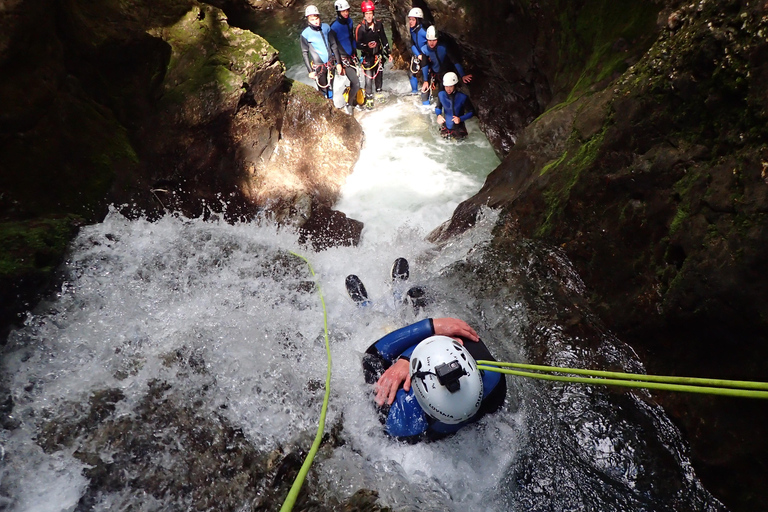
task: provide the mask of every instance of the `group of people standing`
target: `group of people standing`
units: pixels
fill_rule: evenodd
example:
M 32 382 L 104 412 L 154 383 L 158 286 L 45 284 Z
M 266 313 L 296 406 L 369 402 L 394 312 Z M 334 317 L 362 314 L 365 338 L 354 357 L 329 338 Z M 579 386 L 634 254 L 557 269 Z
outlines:
M 370 110 L 374 105 L 374 94 L 381 91 L 383 82 L 383 66 L 385 60 L 392 61 L 390 47 L 382 22 L 375 18 L 375 4 L 370 0 L 364 0 L 361 5 L 363 20 L 355 26 L 350 15 L 350 6 L 347 0 L 337 0 L 334 5 L 338 18 L 330 25 L 321 22 L 319 11 L 315 5 L 306 6 L 305 13 L 308 25 L 301 34 L 300 39 L 303 59 L 310 78 L 315 80 L 319 89 L 329 98 L 333 98 L 333 82 L 345 76 L 349 84 L 344 110 L 349 114 L 363 105 Z M 468 134 L 464 122 L 474 115 L 472 104 L 467 95 L 458 90 L 459 85 L 469 83 L 472 79 L 446 44 L 438 40 L 438 33 L 434 26 L 424 27 L 424 15 L 421 8 L 412 8 L 408 15 L 411 44 L 410 82 L 412 94 L 421 94 L 422 104 L 428 106 L 433 98 L 435 102 L 435 113 L 443 137 L 463 138 Z
M 303 60 L 310 77 L 315 80 L 319 89 L 330 99 L 333 95 L 333 81 L 335 77 L 345 76 L 350 83 L 346 101 L 346 110 L 350 115 L 354 109 L 362 103 L 369 109 L 373 108 L 374 92 L 381 92 L 383 80 L 383 60 L 392 60 L 389 44 L 382 22 L 375 19 L 375 4 L 370 0 L 364 0 L 361 5 L 364 19 L 355 27 L 350 15 L 350 6 L 347 0 L 337 0 L 334 5 L 338 18 L 330 25 L 321 22 L 319 10 L 313 5 L 306 6 L 305 13 L 308 25 L 301 34 L 300 39 Z M 359 98 L 358 90 L 364 90 L 364 98 Z

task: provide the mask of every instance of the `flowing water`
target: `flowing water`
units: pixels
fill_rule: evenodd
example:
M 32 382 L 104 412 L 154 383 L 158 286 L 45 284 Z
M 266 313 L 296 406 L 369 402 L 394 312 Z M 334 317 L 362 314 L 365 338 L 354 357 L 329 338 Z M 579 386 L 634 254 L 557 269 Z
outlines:
M 38 307 L 10 337 L 3 358 L 4 419 L 0 436 L 0 511 L 113 510 L 277 510 L 284 493 L 269 497 L 280 473 L 271 462 L 308 447 L 317 427 L 326 370 L 323 310 L 325 306 L 332 358 L 331 397 L 326 429 L 334 434 L 314 463 L 304 490 L 320 502 L 342 502 L 361 489 L 377 491 L 379 503 L 392 509 L 426 511 L 723 510 L 701 486 L 687 461 L 685 441 L 646 392 L 619 392 L 566 384 L 539 384 L 508 378 L 509 396 L 502 410 L 442 441 L 405 446 L 386 437 L 377 418 L 359 364 L 367 346 L 388 331 L 427 316 L 457 316 L 473 324 L 499 360 L 525 360 L 528 351 L 547 351 L 550 363 L 577 366 L 592 364 L 642 371 L 633 352 L 598 326 L 587 344 L 568 333 L 574 300 L 585 289 L 560 252 L 524 240 L 505 258 L 488 245 L 497 214 L 488 210 L 471 231 L 439 248 L 425 241 L 425 234 L 448 218 L 458 202 L 476 192 L 498 161 L 474 122 L 469 125 L 470 139 L 458 145 L 438 138 L 432 116 L 408 95 L 405 74 L 388 73 L 388 102 L 360 118 L 367 140 L 337 208 L 367 224 L 360 245 L 311 253 L 297 242 L 296 233 L 267 223 L 227 224 L 213 216 L 206 221 L 168 216 L 158 221 L 130 220 L 112 211 L 102 223 L 84 228 L 72 246 L 60 292 Z M 434 301 L 423 311 L 415 311 L 394 301 L 389 272 L 394 258 L 403 256 L 411 262 L 411 282 L 425 285 Z M 343 280 L 351 272 L 362 277 L 374 305 L 359 310 L 347 296 Z M 256 467 L 262 456 L 267 473 L 228 471 L 233 467 Z M 306 255 L 314 270 L 314 278 L 307 264 L 290 252 Z

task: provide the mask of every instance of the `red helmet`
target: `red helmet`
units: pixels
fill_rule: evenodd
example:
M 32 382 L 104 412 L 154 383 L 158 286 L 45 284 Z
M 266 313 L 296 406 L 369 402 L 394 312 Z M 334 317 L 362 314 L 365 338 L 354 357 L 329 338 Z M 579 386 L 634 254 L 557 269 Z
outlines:
M 361 9 L 363 13 L 370 12 L 368 11 L 372 12 L 376 9 L 375 8 L 373 1 L 369 0 L 364 0 L 361 5 Z

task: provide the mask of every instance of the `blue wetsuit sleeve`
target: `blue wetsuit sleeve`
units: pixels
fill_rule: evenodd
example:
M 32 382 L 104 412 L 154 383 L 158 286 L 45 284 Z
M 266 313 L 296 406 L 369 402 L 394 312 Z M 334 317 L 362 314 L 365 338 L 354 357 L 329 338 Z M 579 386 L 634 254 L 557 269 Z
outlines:
M 418 343 L 434 334 L 434 328 L 432 319 L 428 318 L 392 332 L 379 339 L 374 345 L 378 353 L 386 360 L 391 363 L 407 350 L 415 347 Z
M 429 73 L 431 62 L 430 64 L 429 56 L 426 45 L 421 47 L 421 53 L 427 58 L 422 60 L 422 70 L 423 78 L 425 82 L 429 80 Z
M 455 67 L 460 78 L 464 78 L 465 74 L 465 72 L 463 68 L 460 63 L 455 63 Z

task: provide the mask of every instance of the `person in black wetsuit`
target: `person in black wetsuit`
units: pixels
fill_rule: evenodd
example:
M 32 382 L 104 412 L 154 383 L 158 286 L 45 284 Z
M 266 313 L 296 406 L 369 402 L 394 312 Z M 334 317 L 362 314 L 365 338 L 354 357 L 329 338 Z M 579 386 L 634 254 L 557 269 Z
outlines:
M 363 359 L 363 366 L 366 382 L 375 385 L 375 402 L 379 408 L 387 434 L 403 441 L 436 440 L 456 432 L 463 427 L 477 421 L 486 414 L 495 412 L 503 405 L 506 395 L 506 379 L 498 372 L 477 371 L 475 360 L 495 360 L 472 327 L 462 320 L 453 318 L 428 318 L 387 334 L 369 347 Z
M 305 15 L 308 25 L 302 32 L 300 36 L 300 42 L 303 60 L 308 72 L 308 76 L 316 81 L 318 87 L 328 99 L 332 97 L 332 84 L 330 76 L 333 72 L 334 64 L 337 73 L 341 73 L 342 69 L 341 63 L 336 59 L 340 54 L 335 33 L 331 30 L 329 24 L 321 23 L 319 11 L 315 5 L 308 5 L 305 10 Z
M 361 71 L 364 77 L 364 85 L 366 96 L 366 108 L 373 109 L 373 91 L 380 92 L 383 84 L 383 59 L 387 59 L 391 62 L 392 58 L 387 37 L 382 22 L 374 19 L 375 6 L 371 0 L 363 0 L 361 7 L 365 17 L 355 29 L 355 37 L 358 48 L 361 52 L 363 59 Z

